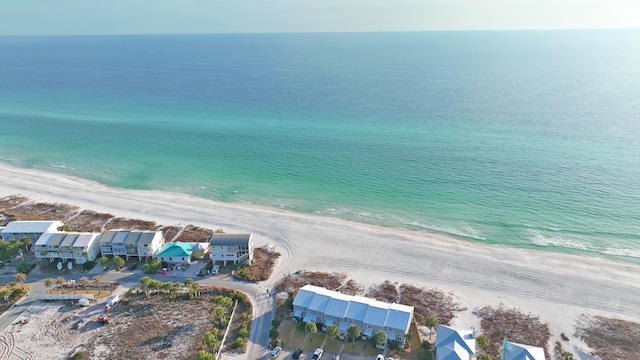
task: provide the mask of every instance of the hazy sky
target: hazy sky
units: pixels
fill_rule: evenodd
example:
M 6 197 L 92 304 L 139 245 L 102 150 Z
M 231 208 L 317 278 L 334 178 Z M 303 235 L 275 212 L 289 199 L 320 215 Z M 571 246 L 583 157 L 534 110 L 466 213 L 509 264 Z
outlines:
M 640 0 L 171 0 L 0 0 L 0 35 L 70 35 L 93 34 L 136 34 L 262 32 L 388 31 L 491 29 L 524 29 L 640 27 Z

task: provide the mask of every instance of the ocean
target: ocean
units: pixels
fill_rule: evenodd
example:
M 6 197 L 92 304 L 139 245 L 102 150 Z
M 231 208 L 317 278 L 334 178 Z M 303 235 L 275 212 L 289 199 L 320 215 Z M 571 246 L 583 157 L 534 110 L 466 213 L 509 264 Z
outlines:
M 226 202 L 259 204 L 293 211 L 451 236 L 475 242 L 599 257 L 640 264 L 640 30 L 566 30 L 536 31 L 256 34 L 54 37 L 0 37 L 0 161 L 16 166 L 77 176 L 116 187 L 173 191 Z

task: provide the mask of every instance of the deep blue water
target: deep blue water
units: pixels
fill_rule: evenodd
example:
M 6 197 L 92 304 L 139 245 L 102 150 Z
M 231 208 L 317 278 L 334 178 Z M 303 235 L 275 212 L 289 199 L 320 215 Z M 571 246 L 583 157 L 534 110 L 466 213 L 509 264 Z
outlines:
M 579 31 L 544 31 L 136 36 L 55 37 L 0 37 L 0 160 L 17 166 L 65 173 L 120 187 L 177 191 L 224 201 L 253 203 L 383 225 L 446 234 L 474 241 L 640 262 L 640 65 L 640 30 L 583 30 Z

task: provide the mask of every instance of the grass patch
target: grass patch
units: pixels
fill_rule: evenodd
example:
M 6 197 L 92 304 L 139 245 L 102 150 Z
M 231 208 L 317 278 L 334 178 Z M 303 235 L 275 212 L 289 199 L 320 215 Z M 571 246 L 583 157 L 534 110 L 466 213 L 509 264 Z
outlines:
M 88 289 L 86 290 L 82 289 L 76 289 L 75 293 L 73 290 L 65 290 L 64 292 L 59 289 L 55 289 L 53 290 L 45 292 L 48 294 L 93 294 L 96 299 L 110 296 L 112 293 L 112 291 L 103 289 L 99 290 L 95 289 Z

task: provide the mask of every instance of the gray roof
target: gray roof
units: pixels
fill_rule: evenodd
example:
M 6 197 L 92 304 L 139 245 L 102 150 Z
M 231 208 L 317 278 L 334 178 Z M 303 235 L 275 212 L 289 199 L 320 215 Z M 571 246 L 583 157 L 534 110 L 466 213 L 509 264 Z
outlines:
M 64 247 L 68 247 L 73 246 L 73 245 L 79 234 L 77 233 L 67 233 L 66 235 L 60 244 L 60 246 Z
M 9 223 L 2 231 L 4 233 L 42 233 L 47 232 L 56 231 L 58 227 L 64 224 L 60 221 L 14 221 Z
M 112 241 L 113 244 L 125 244 L 126 242 L 126 240 L 130 232 L 128 231 L 118 231 L 114 237 Z
M 39 245 L 46 246 L 49 241 L 55 234 L 56 233 L 45 233 L 41 235 L 35 243 L 34 245 Z
M 102 232 L 102 234 L 100 240 L 101 243 L 110 243 L 114 240 L 113 239 L 117 233 L 117 231 L 109 230 Z
M 155 231 L 146 231 L 142 233 L 141 234 L 139 241 L 138 239 L 138 244 L 150 244 L 153 240 L 157 232 Z
M 211 246 L 247 246 L 251 240 L 252 235 L 251 233 L 241 234 L 220 234 L 216 233 L 212 235 L 210 242 Z
M 74 246 L 79 247 L 84 247 L 89 245 L 92 241 L 92 239 L 97 238 L 98 241 L 99 239 L 100 234 L 94 233 L 80 233 L 74 245 Z
M 138 231 L 130 231 L 125 241 L 125 244 L 128 245 L 137 245 L 143 233 Z
M 47 245 L 52 246 L 60 246 L 66 235 L 66 233 L 56 233 L 49 241 L 47 244 Z

